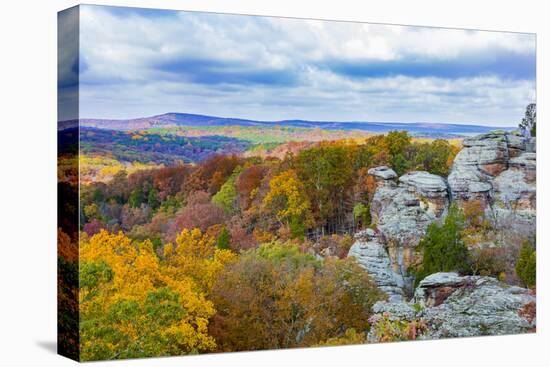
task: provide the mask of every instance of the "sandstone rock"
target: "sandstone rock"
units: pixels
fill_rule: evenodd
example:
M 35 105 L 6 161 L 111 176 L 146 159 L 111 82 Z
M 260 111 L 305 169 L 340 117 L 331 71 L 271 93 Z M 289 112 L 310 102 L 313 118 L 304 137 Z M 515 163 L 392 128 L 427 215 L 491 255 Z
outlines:
M 526 305 L 537 300 L 529 290 L 517 287 L 510 287 L 493 278 L 480 276 L 460 276 L 455 273 L 435 273 L 421 281 L 415 292 L 414 302 L 397 305 L 384 302 L 379 302 L 373 306 L 373 311 L 380 314 L 387 313 L 391 319 L 408 320 L 424 320 L 428 326 L 428 330 L 421 338 L 434 339 L 450 337 L 466 337 L 484 335 L 500 335 L 530 332 L 536 325 L 536 319 L 530 320 L 523 316 L 521 312 Z M 369 333 L 369 340 L 376 341 L 374 336 Z
M 369 274 L 377 286 L 388 295 L 390 302 L 399 302 L 403 301 L 404 297 L 403 291 L 404 283 L 402 276 L 394 272 L 388 254 L 377 233 L 373 229 L 369 229 L 357 233 L 355 237 L 356 241 L 350 249 L 348 256 L 355 257 L 357 261 Z
M 502 232 L 506 238 L 506 232 L 524 235 L 531 233 L 529 237 L 534 237 L 536 212 L 536 166 L 535 141 L 531 138 L 526 138 L 516 133 L 498 131 L 464 139 L 463 144 L 464 148 L 457 154 L 448 181 L 452 199 L 460 205 L 470 201 L 479 201 L 485 209 L 486 214 L 493 224 L 497 232 Z
M 534 182 L 536 179 L 536 153 L 531 152 L 527 152 L 509 160 L 510 168 L 516 169 L 522 171 L 525 175 L 525 180 L 530 183 Z
M 389 181 L 384 184 L 378 186 L 371 203 L 371 215 L 373 223 L 377 225 L 383 241 L 387 248 L 394 271 L 404 276 L 408 267 L 416 262 L 414 248 L 425 234 L 428 225 L 446 214 L 449 204 L 449 197 L 445 180 L 438 176 L 421 171 L 408 173 L 399 178 L 398 184 L 393 181 Z M 368 172 L 378 173 L 386 170 L 374 169 Z M 410 278 L 406 283 L 410 284 Z
M 368 174 L 373 176 L 379 179 L 386 180 L 394 179 L 398 177 L 394 170 L 386 166 L 381 166 L 379 167 L 372 168 L 368 170 Z
M 536 231 L 536 168 L 535 153 L 524 153 L 510 160 L 510 168 L 495 178 L 493 183 L 494 191 L 493 196 L 494 202 L 492 206 L 493 224 L 497 230 L 502 234 L 511 233 L 516 237 L 527 238 L 534 238 Z
M 446 181 L 442 177 L 423 171 L 416 171 L 404 175 L 399 178 L 400 183 L 407 186 L 410 191 L 416 193 L 421 207 L 431 216 L 438 219 L 444 215 L 449 205 L 448 188 Z
M 442 192 L 446 193 L 447 189 L 447 185 L 445 181 L 442 177 L 423 171 L 415 171 L 404 175 L 399 178 L 399 182 L 400 182 L 413 187 L 420 193 L 425 196 L 440 196 Z
M 519 312 L 527 303 L 535 301 L 535 297 L 526 289 L 515 287 L 510 287 L 493 278 L 478 276 L 470 276 L 460 277 L 456 274 L 446 274 L 436 273 L 421 281 L 415 293 L 415 302 L 428 307 L 421 311 L 421 317 L 427 321 L 429 325 L 428 338 L 459 337 L 485 335 L 498 335 L 528 332 L 535 324 L 520 316 Z
M 392 267 L 391 274 L 376 270 L 381 281 L 387 287 L 394 287 L 403 280 L 404 294 L 412 292 L 412 279 L 406 276 L 408 267 L 421 261 L 420 254 L 413 250 L 425 235 L 428 225 L 445 217 L 451 202 L 456 202 L 461 206 L 467 202 L 480 201 L 487 217 L 494 226 L 498 239 L 498 246 L 516 246 L 524 240 L 535 236 L 536 224 L 536 165 L 535 140 L 515 133 L 497 131 L 464 139 L 463 144 L 464 148 L 457 154 L 447 181 L 443 178 L 423 171 L 412 172 L 397 178 L 395 172 L 386 166 L 372 168 L 367 172 L 376 179 L 376 190 L 370 205 L 372 222 L 377 228 L 376 239 L 372 238 L 356 244 L 353 250 L 354 255 L 364 254 L 364 263 L 374 270 L 374 259 L 384 258 L 382 268 L 388 270 L 386 254 Z M 387 279 L 393 279 L 396 274 L 399 280 L 388 283 Z M 392 288 L 388 294 L 400 293 Z

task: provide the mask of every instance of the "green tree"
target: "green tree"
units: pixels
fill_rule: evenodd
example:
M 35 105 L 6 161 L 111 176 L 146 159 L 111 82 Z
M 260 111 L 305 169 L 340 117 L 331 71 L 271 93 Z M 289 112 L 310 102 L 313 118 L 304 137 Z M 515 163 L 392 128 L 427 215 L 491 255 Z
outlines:
M 410 160 L 407 158 L 410 152 L 411 144 L 411 138 L 409 134 L 405 131 L 390 131 L 387 135 L 385 140 L 390 156 L 390 165 L 398 175 L 403 175 L 410 167 Z
M 526 108 L 525 114 L 523 119 L 522 120 L 519 125 L 519 128 L 524 131 L 528 131 L 533 137 L 536 136 L 536 104 L 534 103 L 530 103 Z
M 79 284 L 81 292 L 85 293 L 84 299 L 92 298 L 102 283 L 107 283 L 111 281 L 113 277 L 113 272 L 110 266 L 105 261 L 98 261 L 96 262 L 84 262 L 80 265 L 79 278 Z
M 353 162 L 350 149 L 343 145 L 334 143 L 325 144 L 309 149 L 300 152 L 295 161 L 296 172 L 305 189 L 305 193 L 310 201 L 313 214 L 318 226 L 323 226 L 327 224 L 337 224 L 343 222 L 343 219 L 349 212 L 345 205 L 350 194 L 354 176 Z
M 292 216 L 289 225 L 290 230 L 291 238 L 296 239 L 304 240 L 306 232 L 306 226 L 304 222 L 300 217 L 296 216 Z
M 147 202 L 149 206 L 153 209 L 157 209 L 160 205 L 160 201 L 158 195 L 158 190 L 155 188 L 151 188 L 147 196 Z
M 532 245 L 528 241 L 524 241 L 520 249 L 519 253 L 518 260 L 515 267 L 516 273 L 524 285 L 528 287 L 533 287 L 536 283 L 536 252 Z
M 429 275 L 438 272 L 444 272 L 455 271 L 461 273 L 465 273 L 469 271 L 468 260 L 468 250 L 463 240 L 462 235 L 464 228 L 464 216 L 461 209 L 454 203 L 450 208 L 447 216 L 442 226 L 436 222 L 432 223 L 428 228 L 426 236 L 419 242 L 418 249 L 423 251 L 423 260 L 420 268 L 416 275 L 416 281 L 418 282 Z
M 364 205 L 363 203 L 359 203 L 354 206 L 353 212 L 354 218 L 357 222 L 361 222 L 362 226 L 366 226 L 370 225 L 371 221 L 370 210 L 370 205 Z
M 447 176 L 455 156 L 459 149 L 451 145 L 447 140 L 438 139 L 430 143 L 419 144 L 415 147 L 417 148 L 415 160 L 417 169 L 424 170 L 436 175 Z
M 136 188 L 131 192 L 129 197 L 128 200 L 128 205 L 133 208 L 138 208 L 140 207 L 144 200 L 144 194 L 142 189 L 140 188 Z
M 219 191 L 212 197 L 212 203 L 213 203 L 224 210 L 224 212 L 230 214 L 235 212 L 236 206 L 237 191 L 235 187 L 235 176 L 231 176 L 221 187 Z
M 231 238 L 230 234 L 227 228 L 227 227 L 224 226 L 221 231 L 217 239 L 217 248 L 222 249 L 228 249 L 230 248 Z

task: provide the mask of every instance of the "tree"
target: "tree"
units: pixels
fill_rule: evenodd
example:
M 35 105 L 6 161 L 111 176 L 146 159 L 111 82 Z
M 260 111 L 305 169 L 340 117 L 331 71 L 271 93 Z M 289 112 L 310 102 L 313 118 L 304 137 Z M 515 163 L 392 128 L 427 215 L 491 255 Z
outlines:
M 200 191 L 189 194 L 188 201 L 186 206 L 178 211 L 168 231 L 167 236 L 170 240 L 175 239 L 178 234 L 184 229 L 190 229 L 199 228 L 202 232 L 206 232 L 208 228 L 214 225 L 223 223 L 225 218 L 223 209 L 212 203 L 208 193 Z
M 158 192 L 156 188 L 151 188 L 148 193 L 147 198 L 147 203 L 152 209 L 156 209 L 159 207 L 160 203 Z
M 219 351 L 233 351 L 271 349 L 317 345 L 332 338 L 342 338 L 350 335 L 345 331 L 354 327 L 360 334 L 368 330 L 368 321 L 372 305 L 383 297 L 379 290 L 373 284 L 368 275 L 353 259 L 342 260 L 330 259 L 320 262 L 311 255 L 303 254 L 296 246 L 274 242 L 243 253 L 236 263 L 227 266 L 219 274 L 209 297 L 217 306 L 218 312 L 213 318 L 209 329 L 211 334 L 216 338 Z
M 132 208 L 139 208 L 143 202 L 144 200 L 144 194 L 142 189 L 141 187 L 133 190 L 130 194 L 128 201 L 128 205 Z
M 361 222 L 362 226 L 366 226 L 370 225 L 371 221 L 370 210 L 370 205 L 364 205 L 363 203 L 359 203 L 354 206 L 353 212 L 354 218 L 356 222 Z
M 455 271 L 460 273 L 464 273 L 468 271 L 468 250 L 462 238 L 462 233 L 464 229 L 464 216 L 461 209 L 454 203 L 450 208 L 447 216 L 442 226 L 436 222 L 429 225 L 426 235 L 420 242 L 417 248 L 423 251 L 423 260 L 420 268 L 416 275 L 416 282 L 420 281 L 428 275 L 438 272 L 444 272 Z
M 167 197 L 176 195 L 182 188 L 183 183 L 191 170 L 189 166 L 183 165 L 178 165 L 173 167 L 164 167 L 156 170 L 153 176 L 153 186 L 157 189 L 160 200 L 165 200 Z
M 250 206 L 253 199 L 253 192 L 257 192 L 257 189 L 268 172 L 268 168 L 266 166 L 258 165 L 253 165 L 253 166 L 246 168 L 241 172 L 236 180 L 235 185 L 237 190 L 238 196 L 238 200 L 241 210 L 247 210 Z
M 266 211 L 274 213 L 278 221 L 290 226 L 292 224 L 296 236 L 303 235 L 304 229 L 304 224 L 308 219 L 310 205 L 305 193 L 303 184 L 298 178 L 294 170 L 287 170 L 276 176 L 269 183 L 270 190 L 263 200 L 263 206 Z
M 209 293 L 216 276 L 223 268 L 225 264 L 233 262 L 235 258 L 235 254 L 229 250 L 216 248 L 216 243 L 215 238 L 203 233 L 197 228 L 191 230 L 185 229 L 178 235 L 174 244 L 168 244 L 164 246 L 164 272 L 168 275 L 171 280 L 175 281 L 192 279 L 197 289 L 204 293 Z
M 532 245 L 528 241 L 524 241 L 520 249 L 517 262 L 515 268 L 517 274 L 523 284 L 528 287 L 534 287 L 536 284 L 536 254 L 535 250 Z
M 215 340 L 207 334 L 208 320 L 215 312 L 213 304 L 204 298 L 204 294 L 197 289 L 197 285 L 190 274 L 180 270 L 175 278 L 170 265 L 163 262 L 155 253 L 151 241 L 133 242 L 123 234 L 110 234 L 104 230 L 90 238 L 83 235 L 80 248 L 80 278 L 81 282 L 80 303 L 80 344 L 82 360 L 132 358 L 182 354 L 210 351 L 215 348 Z M 201 254 L 191 254 L 191 258 Z
M 451 167 L 455 157 L 459 150 L 459 148 L 450 144 L 447 140 L 437 139 L 431 143 L 415 144 L 416 152 L 415 162 L 418 169 L 427 171 L 433 174 L 443 176 L 447 176 Z
M 309 200 L 316 225 L 321 227 L 328 226 L 330 230 L 335 230 L 344 224 L 346 215 L 352 210 L 346 206 L 348 199 L 352 192 L 354 171 L 351 150 L 341 143 L 323 143 L 318 146 L 300 152 L 293 163 L 297 175 L 304 186 L 304 191 Z
M 532 136 L 536 136 L 536 104 L 534 103 L 530 103 L 526 108 L 525 115 L 521 122 L 520 121 L 519 127 L 522 131 L 527 132 Z
M 391 157 L 390 160 L 390 164 L 397 174 L 400 175 L 404 174 L 410 167 L 410 160 L 407 159 L 408 151 L 411 146 L 411 138 L 409 134 L 405 131 L 390 131 L 386 137 L 386 143 Z
M 237 192 L 235 186 L 235 175 L 233 175 L 222 185 L 220 189 L 212 198 L 212 203 L 213 203 L 223 209 L 226 214 L 230 214 L 236 211 L 236 204 Z
M 225 225 L 222 229 L 222 230 L 217 239 L 217 248 L 222 249 L 229 249 L 231 244 L 231 237 L 229 232 L 226 226 Z

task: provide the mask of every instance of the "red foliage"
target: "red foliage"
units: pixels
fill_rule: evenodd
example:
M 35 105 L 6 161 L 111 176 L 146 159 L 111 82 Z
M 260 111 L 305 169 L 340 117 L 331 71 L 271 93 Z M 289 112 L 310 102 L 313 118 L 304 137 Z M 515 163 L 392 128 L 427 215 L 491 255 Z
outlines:
M 246 230 L 245 225 L 243 220 L 237 216 L 232 217 L 227 226 L 230 233 L 231 241 L 231 248 L 236 251 L 244 250 L 257 247 L 258 244 L 253 235 Z
M 154 174 L 153 179 L 153 184 L 155 188 L 159 191 L 159 200 L 165 200 L 168 196 L 172 196 L 179 192 L 182 188 L 182 186 L 191 169 L 188 165 L 179 165 L 178 166 L 161 168 L 157 170 Z
M 187 193 L 200 190 L 205 190 L 212 194 L 218 191 L 223 184 L 241 162 L 241 160 L 235 155 L 216 155 L 201 163 L 190 175 L 187 181 L 184 189 Z
M 518 312 L 519 316 L 524 318 L 530 323 L 534 322 L 533 321 L 536 317 L 536 302 L 532 301 L 524 305 Z
M 260 186 L 262 179 L 267 175 L 268 169 L 266 166 L 257 165 L 246 168 L 242 171 L 237 179 L 235 184 L 238 195 L 238 201 L 242 211 L 244 211 L 248 209 L 251 203 L 251 192 Z
M 92 236 L 98 233 L 103 229 L 104 229 L 104 224 L 100 221 L 94 218 L 90 223 L 86 223 L 83 227 L 83 231 L 85 232 L 90 236 Z
M 222 224 L 225 218 L 223 210 L 217 206 L 211 203 L 208 194 L 204 192 L 195 192 L 189 196 L 187 205 L 176 213 L 175 218 L 168 231 L 167 235 L 168 239 L 172 240 L 185 228 L 189 229 L 198 228 L 203 232 L 206 232 L 209 227 L 218 224 Z

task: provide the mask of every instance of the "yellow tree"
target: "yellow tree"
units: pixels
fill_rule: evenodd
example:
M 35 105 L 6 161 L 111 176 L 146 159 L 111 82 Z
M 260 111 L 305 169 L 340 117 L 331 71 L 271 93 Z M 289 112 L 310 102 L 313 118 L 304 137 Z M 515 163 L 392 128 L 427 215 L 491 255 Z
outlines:
M 187 279 L 190 278 L 194 281 L 196 289 L 203 293 L 208 293 L 216 276 L 223 268 L 226 264 L 234 261 L 237 257 L 232 251 L 228 250 L 218 249 L 216 246 L 215 238 L 203 233 L 197 228 L 192 230 L 184 229 L 176 238 L 175 245 L 169 244 L 165 246 L 164 251 L 165 265 L 162 270 L 168 282 L 178 282 L 182 277 Z
M 287 170 L 272 178 L 269 184 L 270 189 L 264 198 L 262 204 L 263 209 L 274 214 L 278 221 L 282 224 L 290 226 L 291 231 L 295 237 L 303 237 L 305 229 L 310 224 L 311 220 L 310 203 L 305 194 L 305 188 L 294 170 Z
M 197 287 L 192 274 L 188 275 L 183 272 L 176 277 L 170 270 L 170 266 L 158 258 L 150 241 L 135 243 L 122 233 L 114 234 L 102 231 L 90 238 L 83 234 L 80 251 L 80 263 L 81 359 L 88 360 L 143 357 L 194 353 L 213 350 L 215 346 L 214 339 L 208 335 L 208 320 L 215 312 L 213 305 Z

